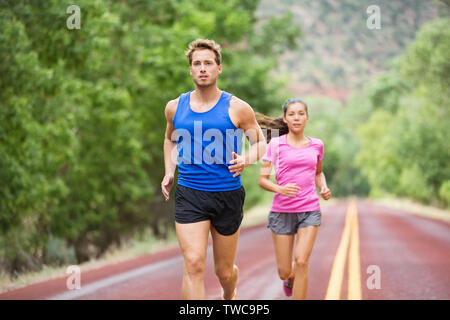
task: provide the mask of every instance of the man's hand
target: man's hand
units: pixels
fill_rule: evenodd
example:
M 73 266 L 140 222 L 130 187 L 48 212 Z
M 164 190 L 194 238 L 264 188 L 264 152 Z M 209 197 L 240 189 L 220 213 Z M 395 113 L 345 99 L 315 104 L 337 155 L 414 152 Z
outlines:
M 174 176 L 172 175 L 165 175 L 162 181 L 161 186 L 162 192 L 165 198 L 166 203 L 169 200 L 170 196 L 169 196 L 171 188 L 172 188 L 174 180 Z
M 329 188 L 325 186 L 321 188 L 320 193 L 320 194 L 324 200 L 327 200 L 331 198 L 331 192 Z
M 233 178 L 239 176 L 237 175 L 241 174 L 244 169 L 247 165 L 245 163 L 245 156 L 239 155 L 234 152 L 232 152 L 233 158 L 229 163 L 234 165 L 229 166 L 229 172 L 231 173 L 236 172 L 233 176 Z

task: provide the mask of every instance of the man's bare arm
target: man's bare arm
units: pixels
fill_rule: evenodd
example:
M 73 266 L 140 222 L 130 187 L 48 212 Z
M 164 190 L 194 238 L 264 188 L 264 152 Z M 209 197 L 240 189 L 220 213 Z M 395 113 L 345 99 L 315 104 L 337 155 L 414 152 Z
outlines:
M 229 104 L 232 104 L 233 112 L 237 117 L 238 126 L 237 127 L 243 130 L 251 146 L 245 155 L 241 156 L 234 154 L 234 159 L 229 163 L 234 164 L 229 167 L 230 172 L 236 172 L 234 176 L 236 176 L 241 173 L 243 169 L 249 165 L 257 162 L 264 155 L 267 146 L 266 141 L 261 129 L 256 120 L 255 113 L 249 104 L 235 97 L 233 97 Z
M 164 140 L 164 155 L 165 175 L 161 184 L 161 189 L 166 201 L 168 201 L 170 197 L 169 196 L 174 180 L 174 175 L 176 168 L 176 163 L 171 155 L 176 147 L 176 142 L 172 139 L 175 128 L 173 124 L 173 118 L 175 114 L 178 102 L 178 99 L 172 100 L 166 105 L 165 111 L 165 115 L 167 122 L 166 126 L 166 130 Z

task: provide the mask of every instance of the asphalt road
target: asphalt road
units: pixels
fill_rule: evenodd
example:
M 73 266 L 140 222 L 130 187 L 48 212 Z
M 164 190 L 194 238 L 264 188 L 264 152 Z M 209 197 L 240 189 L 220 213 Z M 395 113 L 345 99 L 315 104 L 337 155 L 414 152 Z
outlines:
M 450 223 L 417 216 L 402 210 L 388 208 L 369 201 L 349 201 L 337 201 L 336 204 L 323 208 L 322 223 L 309 262 L 309 276 L 308 299 L 389 299 L 450 299 Z M 80 273 L 80 289 L 67 290 L 67 282 L 69 275 L 0 294 L 1 299 L 180 299 L 183 261 L 178 246 L 160 252 L 85 272 Z M 238 299 L 288 299 L 283 295 L 282 282 L 278 278 L 270 231 L 262 224 L 241 230 L 236 263 L 240 269 L 240 277 L 238 283 Z M 205 282 L 207 299 L 220 299 L 220 285 L 213 272 L 212 249 L 209 245 Z

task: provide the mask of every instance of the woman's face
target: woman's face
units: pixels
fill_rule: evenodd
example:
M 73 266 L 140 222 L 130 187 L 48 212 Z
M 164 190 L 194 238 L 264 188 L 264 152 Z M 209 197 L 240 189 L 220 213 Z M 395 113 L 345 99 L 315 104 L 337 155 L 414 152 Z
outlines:
M 297 133 L 303 131 L 309 119 L 306 108 L 301 102 L 294 102 L 289 105 L 286 110 L 283 120 L 288 126 L 290 132 Z

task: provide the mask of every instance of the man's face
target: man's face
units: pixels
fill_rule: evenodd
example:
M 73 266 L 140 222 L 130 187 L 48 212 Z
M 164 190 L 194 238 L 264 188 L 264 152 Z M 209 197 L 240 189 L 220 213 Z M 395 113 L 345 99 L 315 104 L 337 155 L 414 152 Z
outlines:
M 194 51 L 192 58 L 192 63 L 190 67 L 190 72 L 194 82 L 198 87 L 206 87 L 216 85 L 218 76 L 222 71 L 221 65 L 217 65 L 215 59 L 215 55 L 213 51 L 208 49 L 203 49 Z

